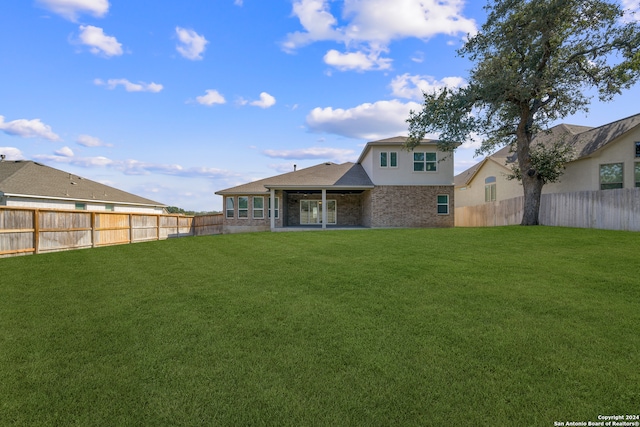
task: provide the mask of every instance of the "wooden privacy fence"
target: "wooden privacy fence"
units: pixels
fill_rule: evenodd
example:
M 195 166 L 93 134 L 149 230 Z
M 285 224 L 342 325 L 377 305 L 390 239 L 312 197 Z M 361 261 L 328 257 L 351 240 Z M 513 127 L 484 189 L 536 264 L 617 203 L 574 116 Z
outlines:
M 542 194 L 539 221 L 542 225 L 619 230 L 640 231 L 640 188 L 632 189 L 617 189 L 597 191 L 585 191 L 569 193 Z M 517 224 L 521 222 L 523 211 L 523 196 L 498 202 L 469 207 L 460 207 L 455 209 L 455 225 L 462 227 L 500 226 Z
M 222 226 L 222 214 L 193 217 L 178 215 L 77 211 L 51 210 L 27 208 L 0 207 L 0 257 L 104 246 L 157 240 L 178 237 L 220 234 Z

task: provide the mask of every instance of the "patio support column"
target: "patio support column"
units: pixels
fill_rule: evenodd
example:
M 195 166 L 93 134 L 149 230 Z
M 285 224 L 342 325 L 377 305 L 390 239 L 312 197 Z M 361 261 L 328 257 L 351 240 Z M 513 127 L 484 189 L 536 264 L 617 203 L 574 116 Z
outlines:
M 322 190 L 322 213 L 321 211 L 322 219 L 322 228 L 326 230 L 327 220 L 327 205 L 326 194 L 326 190 L 324 187 Z
M 270 192 L 270 204 L 269 208 L 270 220 L 270 229 L 273 231 L 275 227 L 275 189 L 271 187 Z

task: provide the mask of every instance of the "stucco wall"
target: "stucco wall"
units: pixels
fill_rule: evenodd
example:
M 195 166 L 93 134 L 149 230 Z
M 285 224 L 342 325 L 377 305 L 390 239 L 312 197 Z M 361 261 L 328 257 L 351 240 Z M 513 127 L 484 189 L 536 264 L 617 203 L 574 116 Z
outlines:
M 500 165 L 494 161 L 488 160 L 476 174 L 471 182 L 465 186 L 456 188 L 455 193 L 456 207 L 473 206 L 485 203 L 485 179 L 489 177 L 496 177 L 496 201 L 504 200 L 523 195 L 523 190 L 519 181 L 515 180 L 508 180 L 507 177 L 511 171 L 507 168 Z
M 409 151 L 402 149 L 400 145 L 378 146 L 372 146 L 363 159 L 361 164 L 375 185 L 449 185 L 453 184 L 454 169 L 453 156 L 450 154 L 438 151 L 435 144 L 417 146 L 415 152 L 436 152 L 437 161 L 437 172 L 413 172 L 413 151 Z M 398 157 L 398 167 L 381 167 L 379 161 L 381 152 L 396 152 Z

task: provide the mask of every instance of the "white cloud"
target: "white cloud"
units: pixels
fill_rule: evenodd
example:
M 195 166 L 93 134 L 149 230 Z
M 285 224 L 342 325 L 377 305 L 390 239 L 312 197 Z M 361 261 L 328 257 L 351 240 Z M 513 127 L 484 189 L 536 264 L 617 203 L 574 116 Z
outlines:
M 381 101 L 373 103 L 365 103 L 350 109 L 335 109 L 331 107 L 313 109 L 306 118 L 306 123 L 310 131 L 336 134 L 352 138 L 367 139 L 371 140 L 400 135 L 406 135 L 408 131 L 407 119 L 411 110 L 417 111 L 421 109 L 421 104 L 414 102 L 403 103 L 397 100 Z
M 625 15 L 622 21 L 627 22 L 640 21 L 640 0 L 621 0 L 622 7 L 625 12 Z
M 394 78 L 391 83 L 392 93 L 395 97 L 418 100 L 423 100 L 423 92 L 431 93 L 445 87 L 452 88 L 456 88 L 464 86 L 467 82 L 461 77 L 446 77 L 438 81 L 433 76 L 410 75 L 407 73 Z
M 5 155 L 5 160 L 24 160 L 25 158 L 22 153 L 18 148 L 12 147 L 0 147 L 0 154 Z
M 347 149 L 341 149 L 325 147 L 310 147 L 310 148 L 291 150 L 264 150 L 263 154 L 268 157 L 273 158 L 301 160 L 312 159 L 323 159 L 332 160 L 338 163 L 355 160 L 357 156 L 353 150 Z
M 328 52 L 324 61 L 342 70 L 361 69 L 388 69 L 390 59 L 379 59 L 379 53 L 385 51 L 392 41 L 407 38 L 427 39 L 439 34 L 462 37 L 469 33 L 473 34 L 478 30 L 475 21 L 464 16 L 462 12 L 465 2 L 461 0 L 346 0 L 342 1 L 341 22 L 335 17 L 330 8 L 331 0 L 294 0 L 292 14 L 299 19 L 303 30 L 287 34 L 281 48 L 290 53 L 299 48 L 317 41 L 332 41 L 345 44 L 354 52 L 341 54 L 334 50 Z M 366 59 L 375 63 L 376 67 L 366 65 Z M 354 66 L 354 62 L 365 65 Z
M 366 54 L 363 52 L 355 52 L 341 53 L 334 49 L 330 49 L 325 55 L 323 59 L 325 63 L 334 67 L 342 71 L 353 70 L 357 71 L 380 70 L 389 69 L 391 66 L 392 59 L 388 58 L 380 58 L 380 52 L 373 52 Z
M 106 35 L 102 28 L 89 25 L 81 25 L 79 39 L 80 43 L 89 46 L 91 52 L 97 55 L 102 54 L 108 57 L 113 56 L 118 56 L 123 54 L 122 46 L 115 37 Z
M 126 79 L 110 79 L 106 81 L 106 82 L 100 79 L 95 79 L 94 84 L 102 86 L 103 85 L 112 90 L 120 85 L 124 87 L 127 92 L 151 92 L 155 93 L 159 92 L 163 89 L 163 85 L 152 82 L 150 83 L 141 82 L 137 83 L 133 83 Z
M 112 144 L 109 144 L 102 141 L 99 138 L 84 134 L 79 135 L 76 141 L 78 144 L 87 147 L 112 147 Z
M 59 141 L 60 137 L 54 133 L 49 125 L 42 123 L 40 119 L 34 119 L 30 120 L 24 119 L 19 119 L 8 122 L 4 122 L 4 116 L 0 116 L 0 130 L 4 131 L 6 134 L 28 138 L 40 137 L 52 141 Z
M 217 90 L 213 90 L 209 89 L 211 90 L 206 90 L 206 95 L 196 97 L 196 101 L 200 104 L 208 106 L 211 106 L 215 104 L 225 104 L 226 102 L 224 96 L 220 94 Z
M 105 15 L 109 8 L 109 0 L 38 0 L 38 2 L 45 8 L 71 21 L 76 22 L 79 14 L 87 13 L 95 17 L 101 17 Z
M 250 105 L 255 106 L 266 109 L 276 104 L 276 99 L 271 95 L 263 91 L 260 95 L 260 100 L 255 100 L 257 101 L 250 102 Z
M 186 29 L 180 27 L 176 27 L 176 33 L 180 43 L 176 46 L 176 50 L 184 57 L 191 60 L 199 60 L 203 59 L 202 55 L 208 43 L 204 36 L 199 35 L 195 31 Z
M 73 153 L 72 149 L 67 146 L 65 146 L 60 149 L 55 151 L 55 154 L 59 156 L 68 157 L 73 157 L 74 155 L 74 151 Z
M 235 177 L 238 174 L 232 172 L 220 169 L 203 167 L 195 167 L 185 168 L 180 165 L 174 164 L 158 164 L 139 161 L 134 159 L 118 160 L 113 160 L 103 156 L 89 157 L 76 157 L 68 147 L 64 148 L 55 152 L 55 155 L 37 155 L 33 157 L 37 160 L 68 164 L 86 168 L 105 167 L 113 169 L 128 175 L 149 175 L 155 173 L 163 175 L 216 179 L 221 178 Z

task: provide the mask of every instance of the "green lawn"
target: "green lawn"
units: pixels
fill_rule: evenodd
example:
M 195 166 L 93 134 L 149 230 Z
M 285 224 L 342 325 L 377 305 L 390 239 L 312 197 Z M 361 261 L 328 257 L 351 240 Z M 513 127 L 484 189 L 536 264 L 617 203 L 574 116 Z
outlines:
M 177 239 L 104 248 L 0 259 L 0 425 L 35 426 L 138 426 L 142 425 L 405 426 L 552 426 L 555 421 L 597 421 L 597 416 L 640 413 L 640 237 L 639 233 L 540 227 L 506 227 L 479 229 L 366 230 L 228 235 Z

